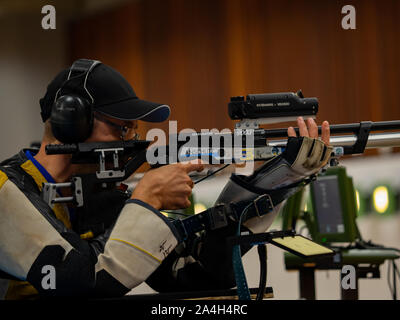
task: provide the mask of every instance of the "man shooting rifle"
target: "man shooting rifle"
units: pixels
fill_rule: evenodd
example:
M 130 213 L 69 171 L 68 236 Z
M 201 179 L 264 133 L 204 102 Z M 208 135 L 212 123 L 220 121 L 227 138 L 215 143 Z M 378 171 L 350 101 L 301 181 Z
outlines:
M 235 285 L 230 248 L 223 240 L 233 234 L 237 222 L 232 214 L 226 227 L 183 235 L 178 226 L 161 214 L 160 210 L 180 209 L 190 206 L 189 198 L 194 184 L 188 173 L 203 170 L 203 163 L 176 163 L 149 170 L 144 175 L 128 199 L 118 196 L 118 206 L 111 206 L 113 199 L 108 199 L 105 191 L 91 193 L 91 202 L 82 204 L 92 215 L 104 217 L 107 222 L 95 232 L 82 234 L 80 211 L 73 205 L 45 201 L 43 186 L 49 183 L 67 183 L 74 177 L 95 172 L 94 166 L 75 162 L 70 154 L 46 154 L 46 148 L 49 144 L 126 142 L 136 139 L 138 121 L 161 122 L 168 118 L 170 110 L 169 106 L 139 99 L 127 81 L 114 69 L 98 61 L 82 59 L 74 62 L 72 66 L 58 74 L 48 87 L 45 95 L 40 102 L 45 133 L 38 153 L 25 149 L 0 164 L 0 268 L 2 277 L 10 279 L 6 299 L 34 298 L 40 295 L 63 296 L 81 295 L 119 297 L 145 281 L 156 290 L 166 292 L 229 288 Z M 299 117 L 298 126 L 300 131 L 298 137 L 293 128 L 288 128 L 289 142 L 285 152 L 267 162 L 250 177 L 232 177 L 216 204 L 244 204 L 252 201 L 264 190 L 283 190 L 278 199 L 285 199 L 286 186 L 297 183 L 306 177 L 317 173 L 328 161 L 331 149 L 329 145 L 329 124 L 325 121 L 322 125 L 322 134 L 319 140 L 317 126 L 312 118 L 306 121 Z M 266 231 L 280 206 L 275 206 L 271 212 L 263 217 L 249 217 L 243 225 L 251 232 Z M 42 271 L 44 266 L 53 266 L 56 275 L 55 288 L 44 288 L 42 282 L 44 275 Z M 69 196 L 68 192 L 85 193 L 86 191 L 76 190 L 60 191 L 61 196 Z M 178 268 L 179 259 L 184 261 Z M 114 164 L 120 160 L 114 157 Z M 243 248 L 243 254 L 250 248 Z

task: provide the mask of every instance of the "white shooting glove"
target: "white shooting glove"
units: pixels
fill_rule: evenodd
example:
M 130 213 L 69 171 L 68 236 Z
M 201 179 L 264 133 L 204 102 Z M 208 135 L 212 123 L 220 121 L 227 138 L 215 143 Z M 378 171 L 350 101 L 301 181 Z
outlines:
M 307 178 L 318 173 L 328 162 L 333 149 L 331 146 L 327 146 L 319 139 L 304 137 L 289 137 L 285 151 L 281 155 L 277 156 L 266 162 L 250 176 L 241 176 L 233 174 L 214 205 L 227 204 L 243 204 L 252 202 L 264 194 L 270 195 L 274 204 L 274 210 L 266 214 L 270 209 L 258 206 L 255 211 L 261 215 L 253 217 L 242 223 L 254 233 L 264 232 L 269 228 L 278 212 L 281 203 L 297 191 L 297 185 Z

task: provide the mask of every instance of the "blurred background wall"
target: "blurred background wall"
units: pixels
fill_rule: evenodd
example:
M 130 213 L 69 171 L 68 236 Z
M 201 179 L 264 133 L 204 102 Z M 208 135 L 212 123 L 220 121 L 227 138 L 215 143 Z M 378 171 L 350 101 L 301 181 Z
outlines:
M 233 128 L 233 122 L 227 116 L 227 103 L 231 96 L 260 93 L 302 90 L 305 96 L 318 97 L 320 104 L 318 123 L 326 119 L 332 124 L 368 120 L 375 121 L 400 119 L 398 92 L 400 85 L 400 2 L 396 0 L 323 1 L 319 0 L 190 0 L 84 0 L 80 1 L 0 0 L 0 158 L 4 159 L 34 141 L 40 140 L 42 131 L 38 100 L 44 95 L 47 85 L 59 70 L 70 65 L 75 59 L 84 57 L 100 60 L 118 70 L 129 80 L 139 97 L 168 104 L 173 108 L 170 120 L 178 120 L 178 129 L 188 128 Z M 395 149 L 381 154 L 369 151 L 370 156 L 355 157 L 343 161 L 357 184 L 371 188 L 384 177 L 386 182 L 399 189 L 400 163 Z M 361 217 L 366 233 L 379 243 L 400 246 L 398 210 L 395 215 L 385 218 L 377 216 Z M 270 278 L 277 292 L 277 298 L 298 298 L 297 275 L 283 271 L 282 251 L 271 249 L 271 259 Z M 361 293 L 362 298 L 390 298 L 384 273 L 381 280 L 371 280 L 372 285 Z M 56 30 L 43 30 L 41 26 L 41 8 L 46 4 L 55 5 L 57 18 Z M 341 25 L 341 8 L 349 3 L 356 8 L 356 30 L 342 30 Z M 331 278 L 322 282 L 319 298 L 338 298 L 338 282 Z M 257 285 L 257 259 L 251 252 L 246 259 L 248 268 L 254 268 L 252 284 Z M 216 194 L 223 183 L 210 183 L 207 188 Z M 141 123 L 141 133 L 154 126 Z M 169 124 L 161 124 L 156 126 L 167 130 Z M 141 287 L 134 292 L 144 292 L 149 288 Z M 196 190 L 200 199 L 205 191 Z M 273 127 L 285 127 L 285 123 Z
M 399 1 L 350 1 L 356 8 L 357 30 L 345 30 L 341 29 L 341 8 L 349 1 L 324 1 L 316 0 L 294 1 L 241 0 L 199 1 L 169 0 L 147 0 L 133 2 L 103 14 L 94 15 L 73 23 L 70 35 L 71 52 L 70 61 L 80 57 L 95 57 L 117 68 L 129 79 L 140 96 L 169 103 L 173 108 L 172 119 L 178 119 L 180 127 L 203 128 L 232 128 L 232 123 L 226 115 L 226 106 L 230 96 L 269 92 L 296 91 L 301 88 L 306 96 L 318 96 L 320 103 L 319 120 L 328 119 L 331 123 L 354 122 L 365 120 L 376 121 L 400 118 L 400 109 L 397 104 L 397 94 L 400 83 L 399 65 L 400 5 Z

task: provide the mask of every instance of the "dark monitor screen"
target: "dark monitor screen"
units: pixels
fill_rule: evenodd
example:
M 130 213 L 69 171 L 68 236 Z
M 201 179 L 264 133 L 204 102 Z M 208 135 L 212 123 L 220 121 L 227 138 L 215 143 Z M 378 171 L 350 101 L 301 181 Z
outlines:
M 321 176 L 315 181 L 313 182 L 314 202 L 314 208 L 318 224 L 319 233 L 326 234 L 338 234 L 345 232 L 345 228 L 342 213 L 343 212 L 341 202 L 338 178 L 336 175 Z

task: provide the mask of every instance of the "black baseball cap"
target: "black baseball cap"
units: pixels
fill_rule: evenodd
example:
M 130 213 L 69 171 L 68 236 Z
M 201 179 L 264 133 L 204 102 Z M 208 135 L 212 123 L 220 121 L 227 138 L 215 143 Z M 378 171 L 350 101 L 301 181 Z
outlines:
M 106 64 L 100 63 L 95 66 L 89 73 L 87 78 L 86 87 L 93 99 L 93 110 L 114 118 L 124 120 L 140 120 L 148 122 L 161 122 L 167 120 L 170 114 L 170 109 L 168 105 L 139 99 L 131 86 L 125 78 L 117 71 Z M 66 94 L 77 94 L 87 98 L 88 94 L 84 90 L 82 78 L 74 80 L 67 81 L 70 68 L 60 72 L 47 87 L 47 91 L 44 97 L 40 99 L 41 113 L 43 122 L 50 118 L 52 107 L 56 98 Z

